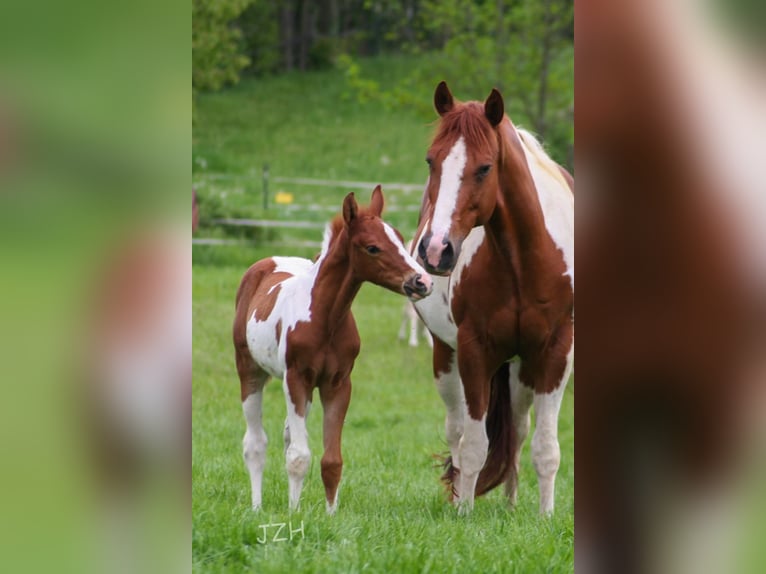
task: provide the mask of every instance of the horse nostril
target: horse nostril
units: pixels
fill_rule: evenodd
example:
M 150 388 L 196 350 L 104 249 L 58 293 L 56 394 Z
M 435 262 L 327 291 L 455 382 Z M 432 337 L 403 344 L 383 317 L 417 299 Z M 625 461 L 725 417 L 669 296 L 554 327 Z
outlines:
M 454 261 L 454 249 L 453 245 L 450 241 L 446 241 L 445 246 L 440 257 L 439 268 L 443 270 L 450 269 L 452 268 Z
M 425 238 L 424 239 L 420 241 L 418 248 L 418 253 L 421 259 L 421 260 L 426 261 L 427 247 L 426 243 Z
M 421 274 L 417 274 L 414 279 L 414 282 L 416 290 L 420 293 L 425 293 L 427 290 L 426 284 L 421 281 L 422 276 Z

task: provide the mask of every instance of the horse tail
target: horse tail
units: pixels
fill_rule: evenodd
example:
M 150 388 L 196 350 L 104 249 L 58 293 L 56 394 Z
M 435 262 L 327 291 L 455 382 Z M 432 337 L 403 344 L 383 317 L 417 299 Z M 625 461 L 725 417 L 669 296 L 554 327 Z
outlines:
M 504 362 L 491 378 L 489 403 L 486 421 L 486 429 L 489 440 L 487 458 L 478 478 L 475 492 L 476 496 L 480 496 L 488 492 L 507 480 L 512 470 L 512 449 L 514 437 L 511 409 L 510 377 L 510 362 Z

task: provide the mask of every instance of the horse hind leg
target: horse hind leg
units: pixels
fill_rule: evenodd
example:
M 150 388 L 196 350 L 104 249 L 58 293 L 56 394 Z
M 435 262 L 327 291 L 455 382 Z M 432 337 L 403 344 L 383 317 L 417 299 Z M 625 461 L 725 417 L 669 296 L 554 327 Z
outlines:
M 311 459 L 306 424 L 310 404 L 307 389 L 302 380 L 288 371 L 284 379 L 283 388 L 285 394 L 287 409 L 287 415 L 285 437 L 285 462 L 288 475 L 289 493 L 289 505 L 291 512 L 298 509 L 304 480 L 309 468 Z
M 241 357 L 237 355 L 237 365 L 241 386 L 242 407 L 247 426 L 243 441 L 243 457 L 250 476 L 251 486 L 251 501 L 253 510 L 260 509 L 262 502 L 262 480 L 265 463 L 268 440 L 263 428 L 262 410 L 263 389 L 270 376 L 258 367 L 249 356 Z
M 409 323 L 409 347 L 418 347 L 418 331 L 419 319 L 417 313 L 413 304 L 408 301 L 406 304 L 406 312 Z
M 514 427 L 512 448 L 511 452 L 512 460 L 511 472 L 505 484 L 505 492 L 512 506 L 516 504 L 517 498 L 521 452 L 530 428 L 530 410 L 534 396 L 533 390 L 522 383 L 519 377 L 520 363 L 518 359 L 510 364 L 510 379 L 512 423 Z

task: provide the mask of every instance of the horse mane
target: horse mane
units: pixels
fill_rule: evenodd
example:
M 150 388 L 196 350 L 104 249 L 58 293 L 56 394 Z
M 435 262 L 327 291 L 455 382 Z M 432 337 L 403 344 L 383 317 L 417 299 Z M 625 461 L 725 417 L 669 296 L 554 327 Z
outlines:
M 521 128 L 516 128 L 516 131 L 522 144 L 529 153 L 536 158 L 540 165 L 556 180 L 561 184 L 564 189 L 569 189 L 569 185 L 564 178 L 557 163 L 548 155 L 543 146 L 531 132 Z
M 492 148 L 495 144 L 494 132 L 486 119 L 483 102 L 471 101 L 463 103 L 456 103 L 452 110 L 442 116 L 433 143 L 434 148 L 450 147 L 458 137 L 463 136 L 467 147 L 483 149 Z

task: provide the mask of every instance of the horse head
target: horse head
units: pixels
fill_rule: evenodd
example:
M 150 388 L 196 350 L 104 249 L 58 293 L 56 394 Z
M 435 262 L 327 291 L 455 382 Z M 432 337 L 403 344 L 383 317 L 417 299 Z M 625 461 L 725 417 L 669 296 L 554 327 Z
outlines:
M 430 172 L 426 188 L 426 209 L 423 213 L 424 226 L 418 246 L 418 253 L 429 273 L 447 276 L 456 264 L 462 244 L 472 228 L 486 224 L 495 209 L 498 193 L 498 165 L 500 161 L 500 145 L 495 131 L 504 117 L 504 102 L 501 94 L 494 88 L 485 102 L 459 102 L 454 99 L 446 83 L 442 81 L 437 86 L 434 97 L 434 105 L 441 118 L 437 132 L 426 157 Z
M 413 300 L 419 300 L 430 294 L 432 287 L 431 278 L 425 271 L 404 248 L 402 236 L 399 232 L 381 219 L 384 202 L 383 194 L 379 184 L 372 193 L 371 201 L 368 208 L 359 208 L 353 193 L 349 193 L 344 199 L 342 212 L 349 239 L 349 260 L 355 275 L 360 281 L 368 281 L 400 294 L 406 295 Z

